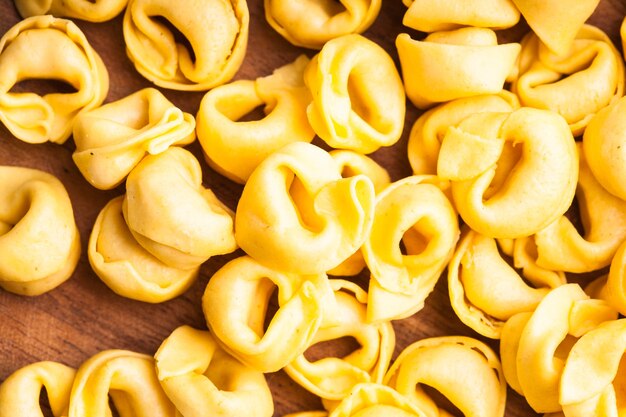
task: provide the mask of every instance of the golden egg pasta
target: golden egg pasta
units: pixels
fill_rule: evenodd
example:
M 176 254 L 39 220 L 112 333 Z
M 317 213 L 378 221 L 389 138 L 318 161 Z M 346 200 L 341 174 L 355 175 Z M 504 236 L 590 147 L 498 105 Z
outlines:
M 35 1 L 29 0 L 15 0 L 16 7 L 21 16 L 25 18 L 33 16 L 50 14 L 59 17 L 66 17 L 79 19 L 94 22 L 103 22 L 112 19 L 120 13 L 126 7 L 128 0 L 39 0 Z

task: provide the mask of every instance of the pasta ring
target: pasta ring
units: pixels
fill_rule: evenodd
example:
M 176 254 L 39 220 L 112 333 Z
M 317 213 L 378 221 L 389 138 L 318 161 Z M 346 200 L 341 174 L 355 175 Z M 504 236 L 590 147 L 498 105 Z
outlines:
M 437 170 L 440 178 L 450 180 L 453 200 L 462 219 L 474 230 L 488 237 L 501 238 L 513 238 L 531 235 L 542 229 L 565 213 L 573 200 L 578 176 L 578 160 L 574 139 L 564 119 L 557 114 L 549 111 L 529 108 L 522 108 L 509 113 L 485 113 L 472 115 L 455 127 L 448 129 L 443 141 L 439 156 Z
M 306 350 L 326 316 L 330 320 L 334 309 L 333 294 L 325 274 L 313 275 L 289 275 L 263 266 L 248 256 L 242 256 L 227 263 L 210 278 L 202 299 L 203 311 L 209 328 L 227 352 L 245 364 L 256 370 L 263 372 L 274 372 L 286 366 Z M 269 299 L 277 287 L 279 308 L 264 332 L 264 322 Z
M 337 266 L 361 247 L 370 229 L 373 216 L 375 195 L 371 180 L 363 175 L 342 179 L 337 164 L 327 152 L 313 145 L 302 142 L 295 142 L 285 146 L 268 157 L 256 168 L 246 183 L 238 204 L 235 219 L 235 236 L 240 247 L 248 254 L 260 262 L 274 269 L 296 274 L 314 274 L 323 273 Z
M 0 120 L 15 137 L 29 143 L 43 143 L 48 141 L 63 144 L 71 134 L 74 120 L 81 112 L 98 107 L 104 100 L 108 92 L 109 85 L 108 74 L 103 62 L 99 56 L 91 46 L 83 33 L 72 21 L 47 15 L 26 18 L 11 28 L 0 40 Z M 57 79 L 67 83 L 78 91 L 71 93 L 51 93 L 41 96 L 31 92 L 10 92 L 11 88 L 20 81 L 29 79 Z
M 123 209 L 124 217 L 133 236 L 141 246 L 164 263 L 172 267 L 182 269 L 194 269 L 212 256 L 230 253 L 237 249 L 233 227 L 233 213 L 208 189 L 203 187 L 201 166 L 191 152 L 179 147 L 172 147 L 157 155 L 148 155 L 133 169 L 127 179 Z
M 249 26 L 249 13 L 246 0 L 240 0 L 195 2 L 173 3 L 167 0 L 129 0 L 123 20 L 123 30 L 127 54 L 141 75 L 158 86 L 171 89 L 189 91 L 204 91 L 229 81 L 237 72 L 243 61 L 247 46 Z M 176 41 L 175 37 L 168 27 L 156 18 L 163 18 L 181 32 L 189 42 L 191 50 Z
M 94 22 L 102 22 L 113 19 L 116 16 L 126 7 L 128 0 L 45 0 L 32 1 L 30 0 L 15 0 L 15 4 L 18 11 L 23 18 L 39 15 L 44 15 L 48 14 L 60 17 L 66 17 L 79 19 Z
M 421 389 L 420 384 L 426 384 L 436 389 L 461 411 L 464 416 L 481 417 L 504 417 L 507 387 L 499 359 L 489 346 L 476 339 L 460 336 L 443 336 L 423 339 L 410 345 L 403 350 L 385 376 L 385 384 L 393 388 L 405 397 L 426 415 L 431 416 L 448 415 Z M 472 384 L 466 383 L 471 376 Z
M 254 80 L 240 80 L 214 88 L 203 97 L 197 116 L 198 125 L 197 129 L 198 137 L 208 164 L 219 173 L 236 182 L 244 184 L 256 166 L 270 154 L 286 144 L 294 141 L 311 142 L 315 134 L 307 119 L 306 109 L 312 99 L 303 81 L 303 72 L 310 59 L 302 55 L 293 62 L 274 71 L 272 75 Z M 265 117 L 260 120 L 239 122 L 242 117 L 260 105 L 264 105 Z
M 80 236 L 75 220 L 71 201 L 63 184 L 53 175 L 34 169 L 9 166 L 0 166 L 0 246 L 0 287 L 17 294 L 35 296 L 51 290 L 70 278 L 78 262 L 81 253 Z
M 408 317 L 423 307 L 425 298 L 430 294 L 452 255 L 459 236 L 459 229 L 456 211 L 442 190 L 436 184 L 438 180 L 435 176 L 412 176 L 393 183 L 377 196 L 374 221 L 368 238 L 363 247 L 363 254 L 371 273 L 368 302 L 368 321 L 392 320 Z M 403 255 L 400 248 L 401 243 L 405 246 L 407 254 Z
M 193 116 L 178 109 L 160 92 L 153 88 L 145 88 L 117 101 L 109 103 L 90 111 L 83 112 L 77 117 L 73 130 L 73 136 L 76 148 L 73 154 L 74 161 L 85 178 L 95 187 L 101 189 L 111 189 L 118 186 L 147 153 L 156 154 L 163 152 L 171 145 L 187 145 L 195 139 L 195 121 Z
M 132 299 L 153 303 L 159 303 L 174 298 L 187 290 L 198 276 L 199 268 L 187 269 L 172 268 L 153 256 L 137 243 L 124 220 L 122 209 L 124 196 L 119 196 L 110 201 L 100 212 L 93 227 L 88 246 L 88 258 L 93 270 L 104 283 L 117 294 Z
M 44 416 L 40 404 L 40 396 L 45 388 L 53 417 L 67 416 L 70 394 L 75 374 L 75 369 L 56 362 L 45 361 L 31 364 L 19 369 L 10 375 L 0 386 L 0 417 L 23 417 Z
M 410 132 L 407 149 L 408 157 L 414 175 L 435 175 L 437 171 L 437 161 L 442 141 L 448 127 L 457 125 L 464 119 L 473 114 L 483 112 L 509 112 L 519 108 L 519 103 L 517 96 L 505 90 L 496 94 L 475 96 L 457 99 L 439 105 L 427 111 L 420 116 L 413 125 Z
M 319 53 L 312 59 L 305 72 L 304 79 L 313 96 L 313 101 L 307 109 L 308 119 L 316 134 L 332 148 L 348 149 L 367 154 L 374 152 L 382 146 L 391 146 L 400 139 L 404 125 L 405 111 L 405 95 L 401 79 L 393 61 L 387 52 L 375 43 L 360 35 L 345 35 L 327 42 Z
M 519 72 L 510 89 L 519 96 L 521 105 L 555 111 L 566 119 L 575 137 L 582 134 L 592 117 L 599 111 L 624 95 L 624 64 L 621 56 L 608 37 L 602 30 L 590 25 L 584 25 L 578 34 L 567 54 L 559 55 L 550 52 L 537 36 L 531 33 L 522 40 L 522 49 L 519 62 Z
M 167 397 L 159 384 L 154 367 L 156 363 L 151 356 L 124 350 L 106 350 L 98 353 L 87 360 L 79 367 L 71 393 L 71 400 L 69 406 L 69 416 L 76 417 L 103 417 L 110 416 L 109 398 L 111 399 L 120 417 L 174 417 L 178 415 L 175 408 Z
M 368 382 L 381 383 L 390 361 L 395 347 L 395 334 L 391 323 L 386 321 L 375 325 L 366 321 L 367 301 L 367 293 L 357 285 L 351 282 L 342 280 L 330 280 L 335 293 L 337 322 L 333 322 L 331 326 L 320 326 L 310 345 L 349 336 L 354 337 L 361 346 L 342 358 L 330 357 L 311 362 L 302 354 L 283 369 L 291 378 L 310 392 L 326 400 L 340 400 L 347 396 L 355 385 Z
M 265 17 L 270 26 L 293 45 L 313 49 L 320 49 L 330 40 L 348 34 L 362 33 L 372 25 L 379 13 L 382 4 L 382 0 L 341 0 L 339 4 L 326 0 L 321 1 L 317 0 L 307 1 L 302 3 L 292 2 L 288 0 L 264 0 Z
M 507 78 L 512 71 L 521 48 L 518 43 L 498 44 L 495 32 L 486 28 L 468 27 L 449 31 L 437 32 L 429 35 L 422 41 L 413 40 L 409 34 L 403 33 L 396 38 L 396 46 L 401 65 L 405 88 L 409 99 L 418 109 L 425 109 L 439 103 L 465 97 L 497 93 L 501 91 Z
M 185 325 L 177 328 L 164 340 L 155 355 L 157 376 L 165 392 L 183 417 L 196 417 L 210 415 L 218 415 L 234 417 L 272 417 L 274 408 L 271 393 L 263 374 L 245 366 L 221 349 L 211 334 L 206 331 L 197 330 Z

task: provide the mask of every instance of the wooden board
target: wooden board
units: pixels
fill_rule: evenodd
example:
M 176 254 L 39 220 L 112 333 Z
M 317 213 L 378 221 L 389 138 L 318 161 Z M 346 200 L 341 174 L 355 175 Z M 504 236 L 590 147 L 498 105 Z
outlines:
M 54 174 L 64 183 L 71 197 L 82 239 L 83 255 L 72 278 L 55 290 L 35 298 L 21 297 L 0 290 L 0 381 L 18 368 L 39 360 L 54 360 L 76 367 L 92 355 L 105 349 L 127 349 L 152 354 L 167 335 L 179 325 L 187 324 L 200 328 L 206 327 L 201 309 L 201 296 L 209 278 L 225 262 L 238 254 L 213 258 L 202 267 L 199 279 L 182 297 L 159 305 L 152 305 L 123 298 L 110 291 L 91 270 L 86 255 L 86 244 L 93 224 L 100 209 L 112 198 L 123 193 L 121 188 L 106 192 L 91 187 L 83 178 L 72 161 L 73 143 L 30 145 L 16 139 L 0 125 L 0 164 L 34 167 Z M 110 90 L 107 101 L 114 101 L 151 84 L 137 73 L 125 54 L 121 15 L 114 20 L 99 24 L 77 21 L 106 64 L 110 77 Z M 243 65 L 236 78 L 249 79 L 268 74 L 275 68 L 289 62 L 302 53 L 312 56 L 314 52 L 293 47 L 270 28 L 264 20 L 262 0 L 249 0 L 251 22 L 248 52 Z M 397 336 L 396 354 L 409 344 L 425 337 L 444 335 L 478 336 L 456 318 L 449 305 L 446 282 L 442 279 L 428 300 L 424 309 L 410 318 L 394 323 Z M 320 409 L 319 401 L 292 382 L 282 371 L 267 376 L 275 398 L 276 416 L 301 410 Z M 366 35 L 380 44 L 397 60 L 394 45 L 396 35 L 406 30 L 401 24 L 405 8 L 400 0 L 384 0 L 380 16 Z M 406 154 L 408 130 L 420 113 L 409 104 L 404 135 L 394 147 L 377 151 L 373 157 L 387 167 L 393 179 L 397 180 L 411 173 Z M 606 30 L 615 42 L 619 41 L 619 25 L 626 12 L 624 0 L 603 0 L 590 22 Z M 205 185 L 211 187 L 219 197 L 234 209 L 242 188 L 211 171 L 203 162 Z M 163 90 L 167 97 L 183 110 L 195 114 L 203 94 Z M 0 33 L 4 33 L 20 19 L 11 0 L 0 0 Z M 535 415 L 522 398 L 510 390 L 506 415 L 510 417 Z M 527 27 L 522 23 L 505 37 L 518 40 Z M 187 147 L 202 160 L 198 142 Z M 337 346 L 325 346 L 322 354 L 330 354 Z M 495 350 L 498 343 L 488 341 Z

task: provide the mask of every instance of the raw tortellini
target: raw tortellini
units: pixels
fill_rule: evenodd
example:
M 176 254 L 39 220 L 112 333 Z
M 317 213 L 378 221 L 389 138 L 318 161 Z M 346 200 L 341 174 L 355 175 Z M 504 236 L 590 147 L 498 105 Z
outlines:
M 206 90 L 229 81 L 235 74 L 242 63 L 246 50 L 248 37 L 249 13 L 245 0 L 214 0 L 198 2 L 190 0 L 175 2 L 164 0 L 130 0 L 124 16 L 123 29 L 127 53 L 138 72 L 158 86 L 177 90 L 196 91 Z M 163 21 L 158 19 L 164 19 L 180 31 L 190 44 L 191 51 L 176 40 L 174 34 Z
M 126 6 L 128 0 L 28 0 L 15 0 L 15 4 L 20 14 L 24 17 L 49 14 L 56 16 L 74 18 L 95 22 L 101 22 L 109 20 L 118 15 Z
M 72 204 L 64 185 L 53 175 L 34 169 L 0 165 L 0 287 L 15 293 L 25 295 L 38 295 L 57 287 L 71 276 L 78 262 L 81 251 L 79 231 L 75 222 Z
M 91 46 L 79 28 L 71 21 L 46 15 L 27 18 L 17 24 L 0 38 L 0 120 L 16 138 L 31 143 L 42 143 L 48 141 L 63 144 L 70 136 L 75 118 L 83 111 L 95 108 L 101 104 L 107 95 L 109 84 L 107 71 L 101 59 Z M 68 84 L 77 91 L 66 93 L 51 93 L 41 96 L 31 92 L 12 92 L 12 88 L 21 81 L 31 79 L 56 79 Z

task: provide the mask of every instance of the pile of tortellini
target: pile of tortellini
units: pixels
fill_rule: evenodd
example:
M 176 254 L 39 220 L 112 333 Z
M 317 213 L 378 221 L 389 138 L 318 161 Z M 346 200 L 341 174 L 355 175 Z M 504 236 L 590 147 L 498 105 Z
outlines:
M 467 417 L 504 417 L 508 386 L 524 397 L 533 410 L 551 417 L 619 416 L 626 398 L 622 360 L 626 342 L 626 260 L 626 111 L 624 58 L 603 31 L 586 23 L 600 0 L 405 0 L 404 26 L 426 34 L 420 41 L 403 32 L 396 40 L 399 70 L 388 52 L 362 34 L 376 19 L 383 0 L 264 0 L 265 19 L 287 42 L 314 50 L 259 78 L 233 80 L 246 54 L 250 17 L 246 0 L 167 1 L 163 0 L 14 0 L 23 19 L 0 39 L 0 120 L 16 138 L 31 143 L 75 141 L 73 159 L 84 178 L 98 190 L 125 189 L 102 209 L 89 235 L 87 258 L 96 275 L 118 295 L 155 304 L 184 294 L 209 258 L 241 250 L 210 277 L 201 302 L 208 330 L 179 326 L 162 344 L 154 356 L 122 350 L 106 350 L 85 361 L 77 370 L 56 362 L 38 362 L 16 371 L 0 385 L 0 417 L 41 416 L 40 395 L 44 388 L 54 417 L 108 416 L 113 406 L 119 416 L 273 416 L 275 406 L 264 374 L 283 370 L 298 384 L 321 399 L 324 410 L 298 412 L 290 417 L 433 417 L 450 415 L 423 386 L 433 387 Z M 58 178 L 37 169 L 2 166 L 0 170 L 0 287 L 17 294 L 36 295 L 53 289 L 71 276 L 80 256 L 80 240 L 70 199 Z M 73 19 L 102 22 L 122 13 L 126 53 L 138 72 L 161 89 L 146 88 L 106 104 L 110 74 Z M 439 279 L 447 279 L 452 310 L 481 337 L 445 336 L 417 340 L 397 355 L 393 322 L 420 312 Z M 399 142 L 404 130 L 407 100 L 422 111 L 408 133 L 407 157 L 414 175 L 394 181 L 372 153 Z M 202 163 L 185 147 L 198 138 L 207 166 L 244 187 L 234 213 L 202 181 Z M 62 79 L 76 91 L 41 95 L 14 91 L 14 84 L 30 79 Z M 358 346 L 346 355 L 313 360 L 305 354 L 315 344 L 353 337 Z M 195 115 L 184 112 L 167 99 L 167 89 L 206 92 Z M 500 43 L 499 31 L 516 26 L 523 17 L 531 30 L 520 42 Z M 370 278 L 366 289 L 349 278 L 365 272 Z M 260 106 L 265 115 L 256 121 L 244 118 Z

